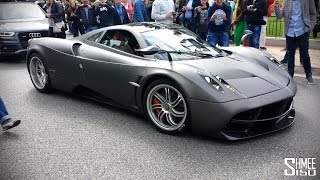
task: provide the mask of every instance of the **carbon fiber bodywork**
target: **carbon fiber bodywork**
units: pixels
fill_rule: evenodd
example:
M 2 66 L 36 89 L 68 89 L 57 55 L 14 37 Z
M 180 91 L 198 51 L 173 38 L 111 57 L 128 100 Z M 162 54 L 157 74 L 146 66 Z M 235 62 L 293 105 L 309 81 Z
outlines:
M 143 97 L 149 84 L 158 79 L 166 79 L 175 83 L 186 98 L 192 133 L 223 138 L 231 140 L 243 139 L 272 132 L 290 126 L 294 119 L 293 98 L 296 93 L 296 85 L 288 73 L 272 58 L 258 50 L 253 48 L 237 47 L 225 48 L 220 52 L 221 56 L 196 58 L 176 61 L 160 60 L 153 56 L 142 56 L 121 51 L 104 45 L 99 42 L 106 32 L 113 30 L 120 30 L 130 32 L 136 39 L 141 49 L 149 47 L 140 34 L 147 31 L 157 31 L 163 29 L 182 32 L 186 30 L 179 26 L 173 25 L 165 25 L 154 23 L 136 23 L 134 24 L 115 26 L 97 30 L 74 39 L 68 40 L 49 38 L 41 38 L 32 40 L 28 48 L 27 60 L 34 53 L 39 54 L 47 67 L 53 88 L 65 91 L 77 93 L 92 97 L 97 100 L 120 106 L 143 113 L 144 106 Z M 215 88 L 206 81 L 206 77 L 213 78 L 221 89 Z M 95 35 L 99 35 L 99 39 L 94 41 L 88 40 Z

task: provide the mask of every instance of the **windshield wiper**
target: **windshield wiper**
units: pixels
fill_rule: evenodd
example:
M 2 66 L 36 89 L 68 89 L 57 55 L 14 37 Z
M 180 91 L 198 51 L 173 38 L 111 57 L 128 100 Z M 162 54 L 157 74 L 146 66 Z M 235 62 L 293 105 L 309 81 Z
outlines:
M 189 51 L 165 51 L 169 53 L 184 54 L 191 55 L 201 57 L 215 57 L 214 55 L 207 53 L 197 51 L 193 52 Z

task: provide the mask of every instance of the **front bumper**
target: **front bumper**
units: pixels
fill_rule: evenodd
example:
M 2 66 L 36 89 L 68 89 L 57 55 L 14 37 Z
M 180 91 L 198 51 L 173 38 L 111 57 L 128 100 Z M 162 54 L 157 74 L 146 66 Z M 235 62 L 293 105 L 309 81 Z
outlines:
M 48 35 L 48 30 L 40 30 L 36 31 L 18 32 L 17 32 L 11 37 L 0 37 L 0 55 L 18 55 L 25 54 L 27 53 L 28 41 L 29 39 L 34 38 L 47 37 Z M 30 36 L 30 34 L 35 35 L 38 37 Z
M 295 111 L 293 107 L 293 103 L 292 103 L 289 109 L 284 113 L 280 115 L 273 118 L 260 120 L 259 119 L 255 120 L 241 120 L 233 119 L 226 125 L 224 129 L 217 133 L 216 136 L 225 139 L 232 140 L 236 140 L 250 138 L 270 133 L 281 130 L 288 127 L 293 124 L 295 115 Z
M 245 139 L 269 133 L 283 129 L 291 125 L 294 121 L 295 111 L 293 107 L 293 102 L 292 100 L 296 92 L 288 87 L 287 87 L 280 90 L 270 93 L 246 99 L 237 100 L 221 103 L 215 103 L 196 100 L 192 99 L 188 99 L 188 103 L 190 110 L 191 120 L 192 133 L 231 140 Z
M 0 55 L 13 55 L 26 54 L 27 50 L 27 48 L 22 47 L 22 46 L 18 38 L 16 37 L 10 37 L 8 38 L 0 38 Z

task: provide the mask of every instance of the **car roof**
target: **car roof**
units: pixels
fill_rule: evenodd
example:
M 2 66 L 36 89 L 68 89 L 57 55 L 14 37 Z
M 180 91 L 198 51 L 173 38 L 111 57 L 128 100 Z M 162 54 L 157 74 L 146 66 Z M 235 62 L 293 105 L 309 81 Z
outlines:
M 131 31 L 142 33 L 144 32 L 157 30 L 160 29 L 180 29 L 183 27 L 177 24 L 165 24 L 154 22 L 135 22 L 133 23 L 126 24 L 122 25 L 119 25 L 107 27 L 107 29 L 111 30 L 114 29 L 119 29 Z

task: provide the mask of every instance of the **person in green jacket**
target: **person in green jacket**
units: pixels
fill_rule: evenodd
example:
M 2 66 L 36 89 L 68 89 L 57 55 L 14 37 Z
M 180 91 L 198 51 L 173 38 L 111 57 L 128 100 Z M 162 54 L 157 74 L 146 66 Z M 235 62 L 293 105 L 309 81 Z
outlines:
M 244 32 L 246 29 L 246 22 L 244 18 L 244 12 L 246 8 L 246 0 L 237 0 L 236 2 L 235 9 L 233 13 L 233 20 L 231 24 L 233 26 L 235 26 L 234 33 L 234 41 L 237 47 L 238 46 L 239 46 L 241 42 L 241 39 L 244 34 Z

